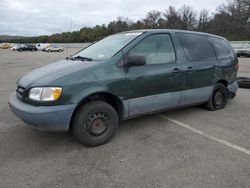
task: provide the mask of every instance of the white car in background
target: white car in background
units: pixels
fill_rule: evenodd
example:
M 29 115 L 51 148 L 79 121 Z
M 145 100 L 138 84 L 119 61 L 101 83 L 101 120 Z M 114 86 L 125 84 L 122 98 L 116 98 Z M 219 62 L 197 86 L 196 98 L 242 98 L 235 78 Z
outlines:
M 14 51 L 18 50 L 18 49 L 24 45 L 20 44 L 13 44 L 13 45 L 10 49 Z
M 250 43 L 244 43 L 242 47 L 242 48 L 236 50 L 237 56 L 239 57 L 243 56 L 250 57 Z
M 52 45 L 49 43 L 38 43 L 37 45 L 36 43 L 36 48 L 39 50 L 44 50 Z
M 44 50 L 47 52 L 63 52 L 64 49 L 63 48 L 56 45 L 52 45 Z

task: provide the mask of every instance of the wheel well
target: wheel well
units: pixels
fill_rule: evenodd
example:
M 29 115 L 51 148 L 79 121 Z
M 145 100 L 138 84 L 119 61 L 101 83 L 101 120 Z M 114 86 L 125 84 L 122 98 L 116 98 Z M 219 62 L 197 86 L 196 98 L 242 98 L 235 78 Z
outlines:
M 227 87 L 228 86 L 228 82 L 225 80 L 220 80 L 218 81 L 217 82 L 217 83 L 221 83 L 225 85 Z
M 75 114 L 80 107 L 85 104 L 92 101 L 104 101 L 111 105 L 116 111 L 118 115 L 119 120 L 121 120 L 123 116 L 123 104 L 121 100 L 117 97 L 109 93 L 101 92 L 103 93 L 98 93 L 92 94 L 80 101 L 76 108 L 75 109 L 72 115 L 70 125 L 70 129 L 72 125 L 72 120 Z

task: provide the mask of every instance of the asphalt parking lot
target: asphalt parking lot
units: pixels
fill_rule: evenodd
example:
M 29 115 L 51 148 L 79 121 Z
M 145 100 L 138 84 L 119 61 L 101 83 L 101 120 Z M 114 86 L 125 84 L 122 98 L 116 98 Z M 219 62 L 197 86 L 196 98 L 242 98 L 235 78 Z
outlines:
M 8 107 L 8 95 L 15 90 L 15 83 L 20 76 L 33 69 L 66 57 L 66 51 L 62 53 L 30 52 L 16 52 L 8 50 L 0 50 L 0 176 L 0 187 L 103 187 L 191 187 L 218 187 L 250 187 L 250 89 L 240 89 L 235 99 L 229 102 L 226 108 L 219 111 L 211 112 L 199 107 L 193 107 L 146 116 L 122 122 L 115 137 L 107 144 L 94 148 L 87 148 L 76 141 L 70 133 L 60 133 L 42 132 L 32 129 L 11 113 Z M 250 77 L 250 58 L 240 58 L 240 75 Z M 79 49 L 70 49 L 71 54 Z

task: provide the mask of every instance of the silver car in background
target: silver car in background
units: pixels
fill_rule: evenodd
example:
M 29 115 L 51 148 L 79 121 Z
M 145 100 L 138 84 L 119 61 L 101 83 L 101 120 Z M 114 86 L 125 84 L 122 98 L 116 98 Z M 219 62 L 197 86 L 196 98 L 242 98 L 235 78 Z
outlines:
M 56 45 L 52 45 L 48 47 L 44 50 L 47 52 L 63 52 L 64 49 L 63 48 Z
M 236 50 L 237 54 L 238 57 L 243 56 L 245 56 L 250 57 L 250 43 L 244 43 L 242 47 L 242 48 Z

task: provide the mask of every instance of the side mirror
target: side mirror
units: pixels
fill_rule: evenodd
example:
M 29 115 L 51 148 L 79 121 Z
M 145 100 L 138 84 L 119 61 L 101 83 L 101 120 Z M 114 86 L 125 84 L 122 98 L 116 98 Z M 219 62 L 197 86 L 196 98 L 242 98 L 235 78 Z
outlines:
M 138 55 L 134 54 L 136 55 L 128 55 L 127 58 L 126 65 L 129 66 L 141 66 L 146 64 L 146 57 L 142 55 Z

